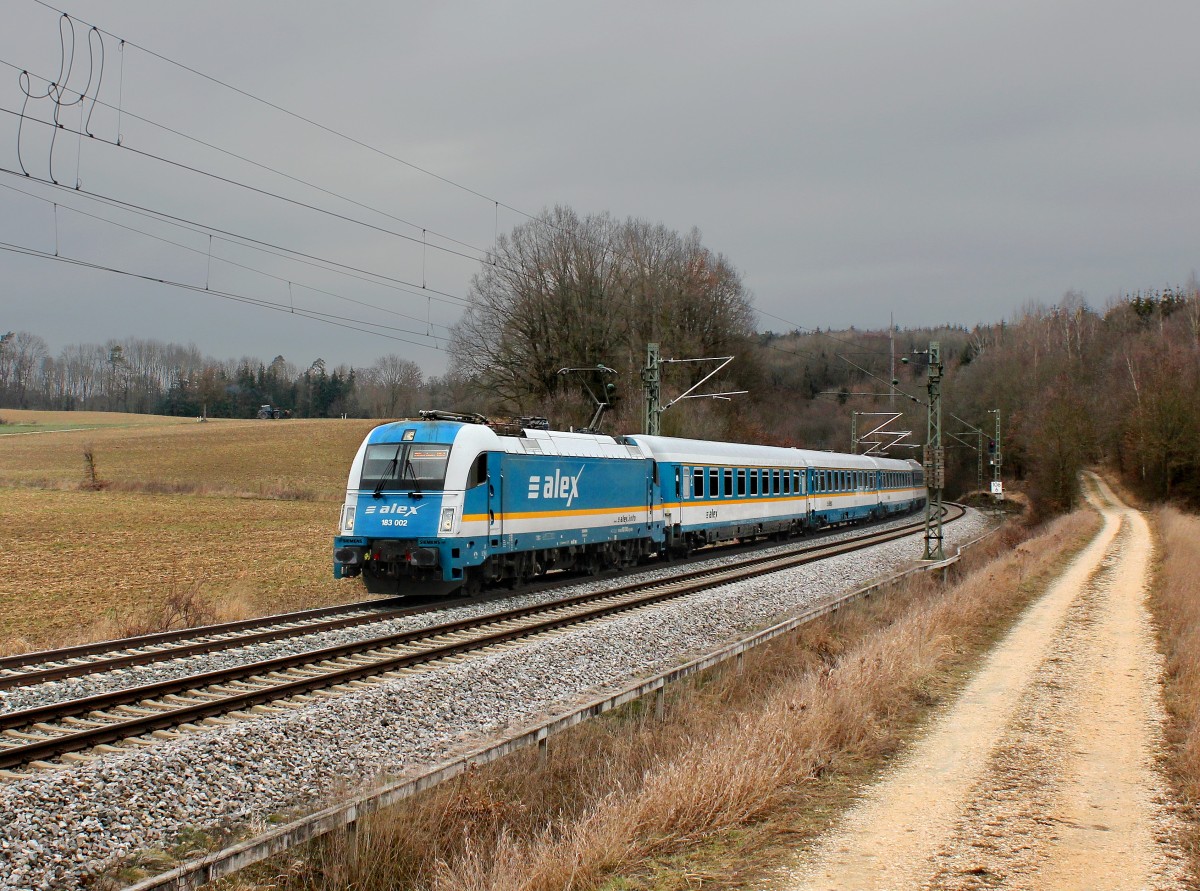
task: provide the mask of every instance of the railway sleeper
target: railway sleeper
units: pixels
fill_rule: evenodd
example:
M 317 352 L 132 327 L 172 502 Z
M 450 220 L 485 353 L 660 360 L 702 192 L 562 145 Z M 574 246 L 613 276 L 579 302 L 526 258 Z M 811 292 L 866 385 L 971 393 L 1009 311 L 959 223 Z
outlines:
M 93 729 L 98 727 L 107 726 L 107 722 L 93 720 L 71 716 L 61 718 L 61 723 L 65 725 L 84 728 Z
M 16 740 L 22 743 L 32 741 L 42 741 L 48 737 L 43 734 L 35 734 L 24 731 L 20 731 L 13 729 L 3 730 L 3 735 L 10 739 Z

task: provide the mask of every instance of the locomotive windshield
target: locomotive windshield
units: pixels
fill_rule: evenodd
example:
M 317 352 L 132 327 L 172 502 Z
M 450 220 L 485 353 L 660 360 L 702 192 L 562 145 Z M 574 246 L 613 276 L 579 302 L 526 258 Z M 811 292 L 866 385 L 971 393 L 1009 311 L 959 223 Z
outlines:
M 368 444 L 364 459 L 360 488 L 376 490 L 439 490 L 444 488 L 446 468 L 450 452 L 450 445 L 412 443 Z

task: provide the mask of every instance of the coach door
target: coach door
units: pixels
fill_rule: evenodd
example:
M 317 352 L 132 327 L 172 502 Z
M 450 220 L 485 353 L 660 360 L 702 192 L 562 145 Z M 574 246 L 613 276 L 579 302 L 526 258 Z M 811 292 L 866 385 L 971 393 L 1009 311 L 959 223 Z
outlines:
M 497 546 L 504 533 L 503 488 L 504 481 L 503 472 L 503 453 L 488 453 L 488 533 L 490 541 Z

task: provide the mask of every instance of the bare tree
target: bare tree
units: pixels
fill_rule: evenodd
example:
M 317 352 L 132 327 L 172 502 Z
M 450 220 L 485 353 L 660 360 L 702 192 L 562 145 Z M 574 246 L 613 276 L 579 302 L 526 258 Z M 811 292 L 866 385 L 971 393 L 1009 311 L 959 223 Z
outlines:
M 422 373 L 417 363 L 393 354 L 383 357 L 363 373 L 361 387 L 365 395 L 368 407 L 373 417 L 396 417 L 410 415 L 417 409 L 423 382 Z
M 579 384 L 557 374 L 560 368 L 604 364 L 618 368 L 625 390 L 635 388 L 647 341 L 659 341 L 668 354 L 690 357 L 734 352 L 747 355 L 755 317 L 739 274 L 726 260 L 703 246 L 698 230 L 683 236 L 664 227 L 635 220 L 618 223 L 605 214 L 581 218 L 568 208 L 558 207 L 500 237 L 482 272 L 473 278 L 470 306 L 452 336 L 451 353 L 458 368 L 495 395 L 497 407 L 512 409 L 544 402 L 565 387 Z

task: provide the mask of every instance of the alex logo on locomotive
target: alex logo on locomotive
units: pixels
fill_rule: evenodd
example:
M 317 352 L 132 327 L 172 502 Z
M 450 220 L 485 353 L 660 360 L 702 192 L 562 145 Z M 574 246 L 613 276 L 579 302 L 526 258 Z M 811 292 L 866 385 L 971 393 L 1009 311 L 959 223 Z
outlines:
M 579 496 L 578 482 L 585 468 L 580 468 L 579 472 L 572 477 L 556 469 L 554 474 L 542 476 L 536 475 L 530 476 L 529 481 L 528 496 L 531 500 L 540 498 L 547 499 L 566 499 L 566 507 L 570 507 L 574 499 Z
M 410 505 L 396 503 L 379 506 L 372 504 L 366 505 L 363 510 L 364 515 L 377 514 L 392 514 L 404 516 L 414 516 L 423 505 L 423 504 Z

